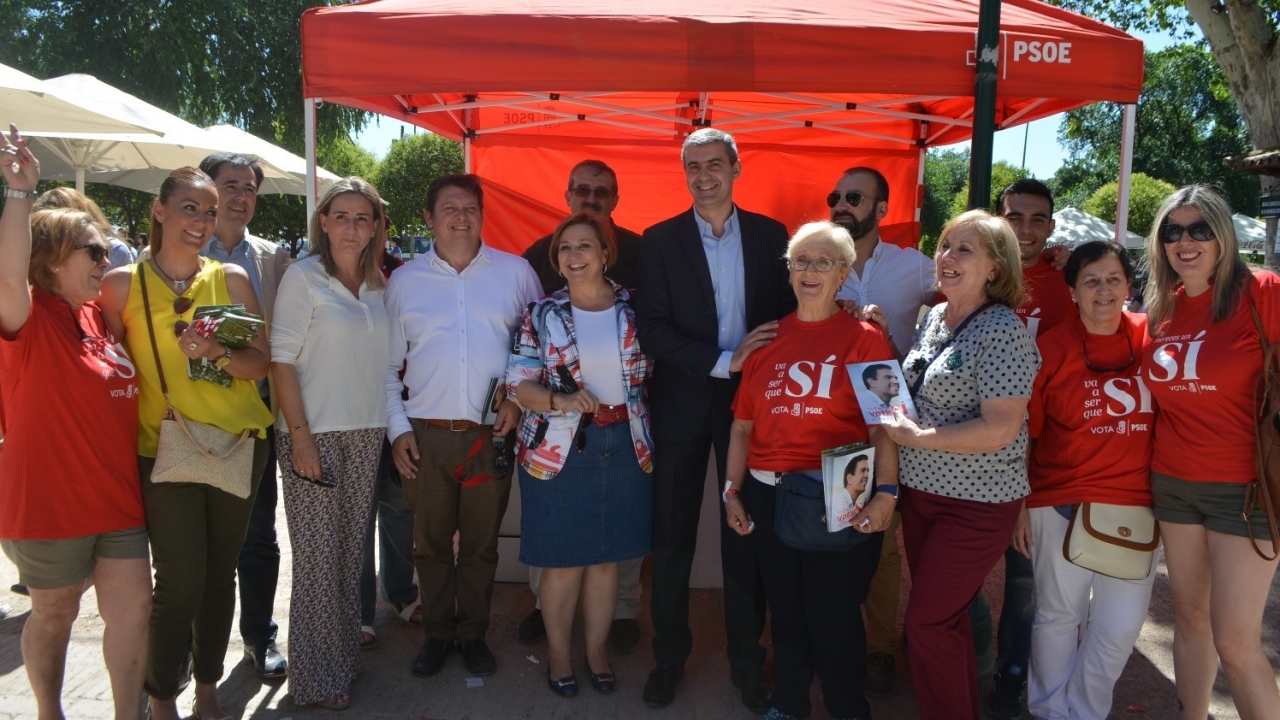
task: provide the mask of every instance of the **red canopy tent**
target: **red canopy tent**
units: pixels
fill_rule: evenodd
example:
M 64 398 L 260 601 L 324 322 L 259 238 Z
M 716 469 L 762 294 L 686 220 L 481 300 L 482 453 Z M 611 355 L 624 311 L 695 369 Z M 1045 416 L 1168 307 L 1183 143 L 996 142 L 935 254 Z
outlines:
M 883 235 L 904 246 L 918 241 L 924 152 L 928 147 L 965 140 L 971 135 L 978 0 L 708 0 L 695 4 L 671 0 L 649 0 L 640 7 L 615 9 L 585 0 L 377 0 L 305 11 L 302 20 L 304 93 L 308 101 L 308 158 L 314 162 L 314 101 L 334 102 L 396 117 L 465 143 L 467 166 L 487 181 L 486 241 L 516 252 L 552 229 L 566 211 L 563 194 L 570 166 L 587 157 L 602 159 L 618 171 L 621 201 L 614 218 L 637 231 L 690 205 L 678 157 L 682 138 L 702 125 L 724 129 L 738 138 L 744 169 L 734 194 L 742 206 L 778 217 L 790 227 L 828 215 L 822 199 L 845 167 L 870 164 L 884 172 L 893 190 Z M 1142 85 L 1143 43 L 1115 29 L 1034 0 L 1004 0 L 998 56 L 998 129 L 1102 100 L 1135 104 Z

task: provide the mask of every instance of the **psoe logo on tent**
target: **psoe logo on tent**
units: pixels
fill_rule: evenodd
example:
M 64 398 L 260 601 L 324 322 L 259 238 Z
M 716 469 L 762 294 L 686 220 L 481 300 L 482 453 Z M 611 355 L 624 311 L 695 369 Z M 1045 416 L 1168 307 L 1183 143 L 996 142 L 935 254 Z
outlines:
M 1006 37 L 1004 42 L 1012 44 L 1012 62 L 1071 64 L 1072 42 L 1020 39 L 1013 37 Z

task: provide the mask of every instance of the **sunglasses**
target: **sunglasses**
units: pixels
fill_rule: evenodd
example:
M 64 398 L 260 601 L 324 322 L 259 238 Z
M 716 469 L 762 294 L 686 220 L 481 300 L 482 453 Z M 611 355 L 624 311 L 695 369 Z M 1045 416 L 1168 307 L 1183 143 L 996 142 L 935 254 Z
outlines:
M 506 474 L 509 470 L 509 463 L 506 454 L 506 438 L 503 436 L 494 435 L 491 441 L 492 445 L 498 454 L 494 457 L 494 467 L 495 471 L 501 474 Z
M 173 310 L 175 314 L 180 316 L 190 311 L 194 303 L 193 299 L 183 296 L 176 298 L 173 304 Z M 187 330 L 190 324 L 187 320 L 180 319 L 176 321 L 173 329 L 175 337 L 179 337 Z
M 842 195 L 838 192 L 832 192 L 826 196 L 826 203 L 829 208 L 833 208 L 843 199 L 850 206 L 856 208 L 861 206 L 865 199 L 869 199 L 873 202 L 877 202 L 881 200 L 873 196 L 869 196 L 857 191 L 846 192 Z
M 1123 371 L 1133 366 L 1136 362 L 1136 358 L 1131 339 L 1126 332 L 1125 337 L 1130 353 L 1130 359 L 1126 364 L 1115 367 L 1099 367 L 1094 365 L 1090 360 L 1088 354 L 1088 345 L 1087 338 L 1083 340 L 1084 357 L 1086 366 L 1089 370 L 1098 373 L 1110 373 Z
M 573 188 L 571 191 L 574 196 L 580 199 L 586 199 L 592 196 L 599 201 L 604 201 L 613 197 L 614 193 L 612 189 L 606 187 L 600 186 L 593 187 L 585 185 L 580 185 Z
M 794 271 L 805 271 L 811 268 L 820 273 L 825 273 L 830 271 L 838 264 L 845 264 L 844 260 L 833 260 L 825 258 L 819 258 L 814 260 L 804 257 L 798 258 L 788 258 L 786 262 L 788 269 Z
M 1165 244 L 1172 244 L 1180 241 L 1185 233 L 1189 235 L 1196 242 L 1207 242 L 1215 237 L 1213 231 L 1206 221 L 1199 221 L 1186 226 L 1170 223 L 1165 223 L 1160 227 L 1159 236 L 1161 242 Z
M 74 245 L 72 250 L 86 250 L 90 258 L 93 263 L 99 263 L 108 256 L 109 250 L 107 246 L 95 243 L 83 244 Z

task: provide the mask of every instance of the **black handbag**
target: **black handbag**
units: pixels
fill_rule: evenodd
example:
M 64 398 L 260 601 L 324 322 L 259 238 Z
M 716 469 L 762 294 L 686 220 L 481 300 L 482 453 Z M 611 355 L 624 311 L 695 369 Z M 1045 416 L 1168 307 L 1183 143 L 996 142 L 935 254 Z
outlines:
M 828 531 L 823 483 L 800 473 L 784 473 L 778 481 L 775 496 L 775 534 L 786 546 L 799 550 L 838 552 L 852 550 L 874 534 L 856 532 L 852 527 L 833 532 Z

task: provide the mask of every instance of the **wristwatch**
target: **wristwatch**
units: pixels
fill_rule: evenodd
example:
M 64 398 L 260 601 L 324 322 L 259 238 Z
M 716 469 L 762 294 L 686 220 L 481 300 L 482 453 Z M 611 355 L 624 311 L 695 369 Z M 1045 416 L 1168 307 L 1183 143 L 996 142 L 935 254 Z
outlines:
M 224 369 L 232 362 L 232 349 L 228 347 L 223 355 L 219 357 L 215 360 L 215 366 L 220 369 Z
M 7 198 L 24 199 L 34 199 L 38 197 L 40 193 L 37 191 L 26 191 L 14 189 L 6 185 L 3 192 L 3 196 Z
M 888 494 L 896 500 L 899 498 L 899 489 L 898 485 L 885 484 L 881 484 L 876 486 L 876 492 Z

